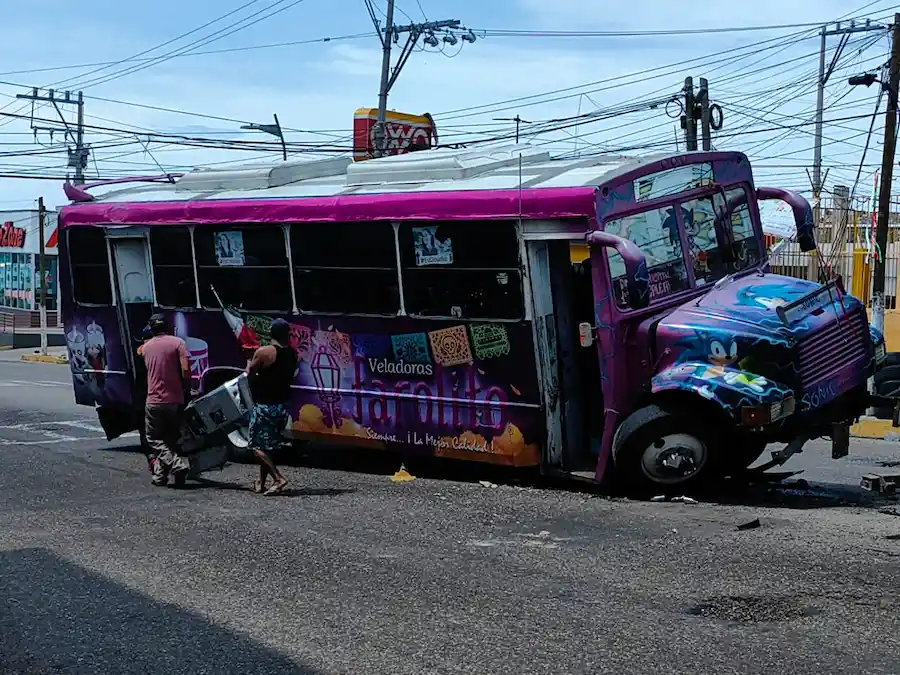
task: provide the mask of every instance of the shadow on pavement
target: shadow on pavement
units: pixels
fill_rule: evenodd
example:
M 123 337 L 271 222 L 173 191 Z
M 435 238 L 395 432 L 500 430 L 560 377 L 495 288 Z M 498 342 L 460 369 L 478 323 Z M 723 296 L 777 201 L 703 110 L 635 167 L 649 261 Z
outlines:
M 40 549 L 0 552 L 0 673 L 7 675 L 29 675 L 107 673 L 119 675 L 163 673 L 170 675 L 209 673 L 242 675 L 268 673 L 315 675 L 318 671 L 303 667 L 246 637 L 216 626 L 204 619 L 171 605 L 160 603 Z
M 638 494 L 603 488 L 591 480 L 567 475 L 542 475 L 535 469 L 523 469 L 382 450 L 375 451 L 348 446 L 335 446 L 319 443 L 309 443 L 282 450 L 276 457 L 278 465 L 383 476 L 390 475 L 403 466 L 417 478 L 466 483 L 488 482 L 494 484 L 576 492 L 604 497 L 649 500 L 658 494 Z M 818 509 L 851 506 L 879 508 L 896 503 L 896 498 L 883 496 L 849 484 L 806 481 L 790 472 L 781 473 L 783 480 L 777 480 L 779 474 L 775 470 L 762 479 L 752 475 L 721 480 L 706 488 L 668 494 L 667 498 L 687 496 L 705 503 L 740 506 L 763 506 L 792 509 Z M 336 496 L 349 490 L 329 490 L 322 494 L 295 486 L 284 496 Z M 249 485 L 222 483 L 207 479 L 193 488 L 210 487 L 229 490 L 246 490 Z

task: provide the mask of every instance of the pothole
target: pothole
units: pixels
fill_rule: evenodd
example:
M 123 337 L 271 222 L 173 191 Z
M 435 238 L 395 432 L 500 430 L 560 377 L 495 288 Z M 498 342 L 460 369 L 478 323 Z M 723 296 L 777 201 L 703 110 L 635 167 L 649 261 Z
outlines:
M 763 596 L 723 596 L 710 599 L 689 609 L 687 613 L 695 616 L 731 622 L 754 623 L 782 622 L 819 615 L 821 610 L 804 602 L 802 598 L 790 596 L 783 597 Z

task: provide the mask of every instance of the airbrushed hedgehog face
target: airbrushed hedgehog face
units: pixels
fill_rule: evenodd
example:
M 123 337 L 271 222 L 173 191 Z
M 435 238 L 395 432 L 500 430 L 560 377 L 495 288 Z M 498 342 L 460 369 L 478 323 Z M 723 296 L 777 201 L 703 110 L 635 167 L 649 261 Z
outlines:
M 710 362 L 721 367 L 733 366 L 738 361 L 738 346 L 736 341 L 732 340 L 722 341 L 717 339 L 710 341 L 707 357 Z

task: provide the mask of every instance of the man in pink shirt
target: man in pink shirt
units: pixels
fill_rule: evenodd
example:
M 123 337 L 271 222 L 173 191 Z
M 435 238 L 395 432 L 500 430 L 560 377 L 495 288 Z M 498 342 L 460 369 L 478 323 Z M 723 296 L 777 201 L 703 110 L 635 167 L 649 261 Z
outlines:
M 152 453 L 152 483 L 161 487 L 168 483 L 168 478 L 171 473 L 177 484 L 183 483 L 190 465 L 186 459 L 178 454 L 181 418 L 185 403 L 185 391 L 190 380 L 189 355 L 184 340 L 168 334 L 165 319 L 162 314 L 153 314 L 148 325 L 153 336 L 141 346 L 139 353 L 143 356 L 147 371 L 147 393 L 145 413 L 145 430 L 147 442 Z

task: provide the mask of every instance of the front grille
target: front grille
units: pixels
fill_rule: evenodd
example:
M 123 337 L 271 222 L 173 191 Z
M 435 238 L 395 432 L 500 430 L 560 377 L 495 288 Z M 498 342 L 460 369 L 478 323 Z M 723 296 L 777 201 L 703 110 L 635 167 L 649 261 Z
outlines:
M 844 367 L 866 356 L 869 339 L 868 321 L 863 310 L 857 310 L 850 314 L 841 316 L 839 320 L 832 322 L 799 341 L 797 345 L 798 363 L 801 384 L 804 389 L 816 384 L 830 376 L 837 373 Z

